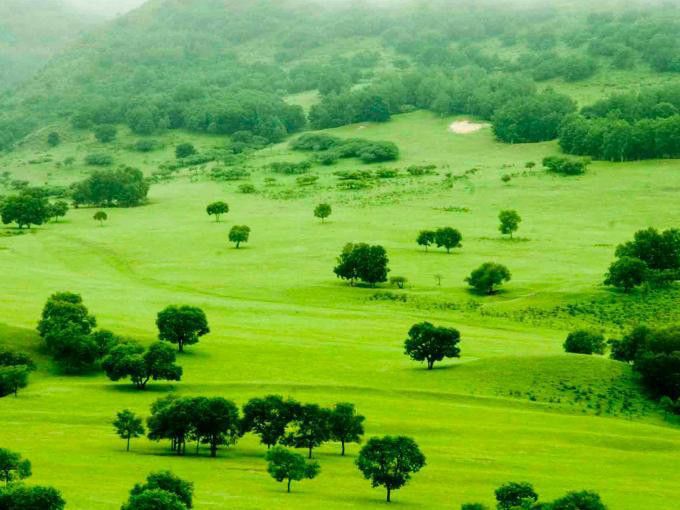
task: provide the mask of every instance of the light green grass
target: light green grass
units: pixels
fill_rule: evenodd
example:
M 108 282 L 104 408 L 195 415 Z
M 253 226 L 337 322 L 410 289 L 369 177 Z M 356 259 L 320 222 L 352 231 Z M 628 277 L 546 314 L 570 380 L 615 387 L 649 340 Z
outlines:
M 318 450 L 323 472 L 318 479 L 297 484 L 290 496 L 266 474 L 263 449 L 250 435 L 217 459 L 169 456 L 167 445 L 137 439 L 128 455 L 109 424 L 117 411 L 127 407 L 147 416 L 150 402 L 173 391 L 187 395 L 222 395 L 242 404 L 250 397 L 274 392 L 324 404 L 351 400 L 367 418 L 367 433 L 413 435 L 428 458 L 428 466 L 395 496 L 397 508 L 452 509 L 467 501 L 492 502 L 493 488 L 509 480 L 531 480 L 545 501 L 577 488 L 598 490 L 612 510 L 673 509 L 678 498 L 677 475 L 680 469 L 680 433 L 641 395 L 630 367 L 601 358 L 564 355 L 560 346 L 568 330 L 579 323 L 578 317 L 531 326 L 480 312 L 545 307 L 611 294 L 599 286 L 616 244 L 629 238 L 637 228 L 676 226 L 680 168 L 676 160 L 618 164 L 594 163 L 586 176 L 564 179 L 536 171 L 503 184 L 499 178 L 556 151 L 555 143 L 509 146 L 495 143 L 488 129 L 466 136 L 446 132 L 451 121 L 418 111 L 383 125 L 350 126 L 333 131 L 336 135 L 395 141 L 402 149 L 402 159 L 394 167 L 433 162 L 439 175 L 422 178 L 403 177 L 363 192 L 337 192 L 332 171 L 364 167 L 357 160 L 312 170 L 322 176 L 320 184 L 292 201 L 236 193 L 237 183 L 191 182 L 185 177 L 152 187 L 149 206 L 126 210 L 109 210 L 109 221 L 102 227 L 92 220 L 93 209 L 71 210 L 64 223 L 47 225 L 20 236 L 0 237 L 1 290 L 0 304 L 0 343 L 36 350 L 39 344 L 33 331 L 45 298 L 55 290 L 79 291 L 101 326 L 151 343 L 156 312 L 171 302 L 204 307 L 213 331 L 179 360 L 186 374 L 180 384 L 155 384 L 141 393 L 99 375 L 75 378 L 58 375 L 43 356 L 30 386 L 15 398 L 0 400 L 0 444 L 21 452 L 33 462 L 33 482 L 57 485 L 73 510 L 118 509 L 132 485 L 152 470 L 168 468 L 196 483 L 196 508 L 283 509 L 383 508 L 382 491 L 372 490 L 353 464 L 359 447 L 351 446 L 349 458 L 339 458 L 337 445 L 330 444 Z M 351 240 L 379 243 L 387 247 L 393 274 L 409 277 L 409 289 L 390 292 L 408 295 L 407 303 L 371 299 L 377 290 L 349 287 L 333 277 L 332 266 L 343 245 Z M 430 373 L 403 356 L 402 343 L 409 326 L 424 319 L 461 329 L 463 357 Z M 19 164 L 44 147 L 37 138 L 1 162 L 18 177 L 28 176 L 34 182 L 65 183 L 84 174 L 83 166 L 57 174 L 49 165 Z M 489 259 L 509 266 L 514 276 L 502 294 L 486 299 L 469 294 L 462 280 L 471 270 Z M 116 157 L 151 172 L 172 156 L 173 142 L 190 139 L 205 149 L 223 142 L 217 137 L 197 137 L 177 132 L 163 138 L 167 148 L 145 156 L 121 148 L 134 138 L 123 132 Z M 413 240 L 420 229 L 449 225 L 462 230 L 464 248 L 450 255 L 418 249 Z M 496 226 L 499 209 L 516 208 L 524 219 L 516 242 L 501 240 Z M 70 133 L 73 139 L 53 151 L 57 159 L 76 153 L 80 159 L 97 144 L 80 133 Z M 254 168 L 275 160 L 305 158 L 281 144 L 251 158 Z M 232 224 L 248 224 L 252 229 L 251 243 L 236 251 L 226 241 Z M 218 198 L 228 201 L 232 211 L 218 224 L 205 215 L 205 205 Z M 324 226 L 312 216 L 313 206 L 323 199 L 334 204 L 334 214 Z M 447 187 L 444 174 L 460 175 L 474 166 L 480 171 Z M 256 170 L 251 179 L 261 191 L 268 170 Z M 277 176 L 281 188 L 295 188 L 294 178 Z M 615 404 L 610 413 L 596 407 L 610 398 Z M 619 410 L 625 399 L 632 401 L 631 414 Z M 451 206 L 469 208 L 469 213 L 445 212 Z M 433 274 L 445 275 L 438 288 Z M 611 386 L 614 396 L 601 399 Z

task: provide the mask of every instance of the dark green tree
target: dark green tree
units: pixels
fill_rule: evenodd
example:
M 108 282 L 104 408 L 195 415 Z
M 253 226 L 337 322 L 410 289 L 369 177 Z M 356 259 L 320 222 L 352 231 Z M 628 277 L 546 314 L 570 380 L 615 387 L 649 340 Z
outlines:
M 8 486 L 11 482 L 25 479 L 31 476 L 31 462 L 27 459 L 22 459 L 21 454 L 0 447 L 0 479 L 4 480 L 6 486 Z
M 496 287 L 500 285 L 504 282 L 510 281 L 511 277 L 510 271 L 504 265 L 487 262 L 471 273 L 472 274 L 464 280 L 478 292 L 493 295 L 496 291 Z
M 16 398 L 18 395 L 18 390 L 27 386 L 30 372 L 30 370 L 27 366 L 21 365 L 16 366 L 0 366 L 0 397 L 13 393 Z
M 581 354 L 604 354 L 606 343 L 602 334 L 594 331 L 584 330 L 579 330 L 569 333 L 563 345 L 565 352 Z
M 305 404 L 300 406 L 295 410 L 295 414 L 289 426 L 289 431 L 281 440 L 282 444 L 296 448 L 308 448 L 308 459 L 312 458 L 313 448 L 318 447 L 331 438 L 330 423 L 330 410 L 322 408 L 316 404 Z
M 386 492 L 386 501 L 391 502 L 391 492 L 404 486 L 410 479 L 412 474 L 421 470 L 426 465 L 426 459 L 413 439 L 401 436 L 386 436 L 382 438 L 372 437 L 362 448 L 356 461 L 357 466 L 366 479 L 370 480 L 373 487 L 385 486 Z
M 49 217 L 53 219 L 56 222 L 59 218 L 63 218 L 67 213 L 69 209 L 68 202 L 60 200 L 48 205 L 48 211 Z
M 196 154 L 197 152 L 193 144 L 189 143 L 182 143 L 177 145 L 175 150 L 176 158 L 179 159 L 183 159 Z
M 186 305 L 180 306 L 170 305 L 157 314 L 156 324 L 159 332 L 159 340 L 170 342 L 178 345 L 179 352 L 183 352 L 186 345 L 192 345 L 198 343 L 200 338 L 210 332 L 206 315 L 200 308 Z
M 275 395 L 270 395 L 262 398 L 254 398 L 248 401 L 243 407 L 243 417 L 241 421 L 242 433 L 251 432 L 260 436 L 260 442 L 270 448 L 283 438 L 285 434 L 287 425 L 292 421 L 296 411 L 299 407 L 298 403 L 289 399 L 285 401 L 281 396 Z
M 504 235 L 510 235 L 511 240 L 513 237 L 513 233 L 517 231 L 522 220 L 519 214 L 514 210 L 504 210 L 499 213 L 499 219 L 500 223 L 499 228 L 500 232 Z
M 108 216 L 106 212 L 104 211 L 98 211 L 94 214 L 93 218 L 94 220 L 99 222 L 101 227 L 105 224 L 103 223 L 108 220 Z
M 99 142 L 104 143 L 109 143 L 115 140 L 117 135 L 117 128 L 113 125 L 100 125 L 95 128 L 94 133 L 95 137 Z
M 132 438 L 137 438 L 144 435 L 145 431 L 142 418 L 137 416 L 134 412 L 126 409 L 118 413 L 116 418 L 113 423 L 114 426 L 118 435 L 127 442 L 126 451 L 130 452 L 130 442 Z
M 363 422 L 366 420 L 364 416 L 357 414 L 354 404 L 348 403 L 338 403 L 331 411 L 329 418 L 330 438 L 341 443 L 341 455 L 344 456 L 346 443 L 360 443 L 362 437 L 364 433 L 364 429 Z
M 251 230 L 250 231 L 250 227 L 243 225 L 239 226 L 233 226 L 229 233 L 229 241 L 235 244 L 237 249 L 240 247 L 241 243 L 245 243 L 248 242 Z
M 288 450 L 280 446 L 276 446 L 267 452 L 266 457 L 268 464 L 268 472 L 276 481 L 280 482 L 287 481 L 287 492 L 291 493 L 291 485 L 292 481 L 299 481 L 305 479 L 312 479 L 316 477 L 320 470 L 319 463 L 312 461 L 307 461 L 302 455 Z
M 372 286 L 378 283 L 387 281 L 387 274 L 389 270 L 387 266 L 389 262 L 385 249 L 381 246 L 377 245 L 373 246 L 363 243 L 355 244 L 349 243 L 344 248 L 337 260 L 338 264 L 334 269 L 335 274 L 340 278 L 349 280 L 352 285 L 356 280 L 360 280 Z
M 187 510 L 188 507 L 174 494 L 160 489 L 150 489 L 134 495 L 131 495 L 126 503 L 121 508 L 121 510 Z
M 509 482 L 499 487 L 495 492 L 498 510 L 512 510 L 525 507 L 521 506 L 526 502 L 533 504 L 538 500 L 538 495 L 534 490 L 532 484 L 525 482 Z
M 217 457 L 217 450 L 220 445 L 231 445 L 236 443 L 240 434 L 240 421 L 238 407 L 232 402 L 220 397 L 213 398 L 207 398 L 197 401 L 194 422 L 194 434 L 203 442 L 209 445 L 211 457 Z
M 444 247 L 449 254 L 451 249 L 461 246 L 462 237 L 461 233 L 457 230 L 450 227 L 443 227 L 445 228 L 440 228 L 435 231 L 435 241 L 438 247 Z
M 314 212 L 314 216 L 321 219 L 322 223 L 326 221 L 324 220 L 329 217 L 332 213 L 332 208 L 330 204 L 325 203 L 321 203 L 315 207 Z
M 162 342 L 153 343 L 146 352 L 144 347 L 134 341 L 130 341 L 119 344 L 103 359 L 102 366 L 108 376 L 113 382 L 129 377 L 137 389 L 143 390 L 151 379 L 157 380 L 180 381 L 182 374 L 182 368 L 175 364 L 176 356 L 175 351 L 168 345 Z
M 460 349 L 458 345 L 460 341 L 460 334 L 458 330 L 451 328 L 437 327 L 428 322 L 423 322 L 415 325 L 410 328 L 407 339 L 405 341 L 405 353 L 412 359 L 418 361 L 426 361 L 428 370 L 432 369 L 435 362 L 448 358 L 460 357 Z
M 149 491 L 162 491 L 176 497 L 182 504 L 186 508 L 192 508 L 194 487 L 192 482 L 186 481 L 178 477 L 169 471 L 161 471 L 149 474 L 145 484 L 136 484 L 130 492 L 131 497 L 138 496 Z
M 580 491 L 578 492 L 570 492 L 550 504 L 550 510 L 608 510 L 597 493 L 590 491 Z
M 0 490 L 0 507 L 4 510 L 63 510 L 66 504 L 60 492 L 56 489 L 52 487 L 36 486 L 26 486 L 22 484 L 13 484 L 3 490 Z
M 429 246 L 435 243 L 436 234 L 435 231 L 427 230 L 422 230 L 418 235 L 416 241 L 419 246 L 424 246 L 426 251 L 428 250 Z
M 58 132 L 52 132 L 48 133 L 47 142 L 50 147 L 55 147 L 61 144 L 61 138 Z
M 218 201 L 210 204 L 206 207 L 206 211 L 209 216 L 215 216 L 216 223 L 220 221 L 220 216 L 229 212 L 229 208 L 228 204 L 222 201 Z
M 0 203 L 0 214 L 3 224 L 16 223 L 20 230 L 25 227 L 30 229 L 32 225 L 41 225 L 48 221 L 50 216 L 49 205 L 45 198 L 34 194 L 24 192 L 19 195 L 7 197 Z
M 609 270 L 605 277 L 604 284 L 621 289 L 625 292 L 629 292 L 636 287 L 641 285 L 646 281 L 647 277 L 648 268 L 647 264 L 638 258 L 623 256 L 615 261 L 610 265 Z

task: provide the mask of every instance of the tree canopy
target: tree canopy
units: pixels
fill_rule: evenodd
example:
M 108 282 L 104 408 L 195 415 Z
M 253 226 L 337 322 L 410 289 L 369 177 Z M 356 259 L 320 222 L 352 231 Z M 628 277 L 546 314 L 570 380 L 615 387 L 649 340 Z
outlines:
M 171 305 L 159 312 L 157 316 L 156 323 L 159 333 L 159 339 L 165 341 L 176 344 L 180 353 L 184 351 L 184 346 L 197 344 L 200 338 L 210 332 L 207 318 L 203 310 L 197 307 L 186 305 L 179 306 Z
M 416 361 L 426 361 L 428 370 L 432 369 L 435 362 L 441 361 L 445 358 L 453 358 L 460 357 L 460 349 L 458 345 L 460 341 L 460 335 L 459 331 L 453 328 L 437 327 L 428 322 L 424 322 L 415 325 L 410 328 L 407 339 L 404 344 L 405 348 L 405 353 L 412 359 Z

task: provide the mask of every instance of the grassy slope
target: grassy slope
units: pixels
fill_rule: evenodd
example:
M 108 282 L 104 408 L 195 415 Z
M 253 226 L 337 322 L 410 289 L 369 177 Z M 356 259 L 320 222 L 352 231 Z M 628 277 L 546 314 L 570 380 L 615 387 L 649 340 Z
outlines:
M 402 116 L 385 125 L 348 126 L 334 131 L 339 135 L 394 140 L 404 151 L 398 166 L 429 162 L 438 163 L 440 176 L 419 179 L 404 178 L 361 193 L 336 192 L 331 171 L 361 167 L 355 162 L 343 162 L 335 169 L 315 169 L 322 183 L 301 199 L 284 201 L 234 193 L 237 185 L 180 179 L 153 187 L 149 207 L 111 211 L 107 226 L 97 227 L 88 208 L 70 212 L 66 222 L 17 237 L 0 239 L 0 261 L 3 271 L 0 311 L 9 327 L 0 329 L 0 342 L 23 345 L 36 343 L 32 330 L 46 296 L 57 289 L 81 292 L 101 326 L 151 342 L 155 313 L 169 302 L 201 305 L 209 315 L 213 333 L 182 358 L 185 381 L 174 385 L 157 384 L 142 395 L 98 376 L 68 379 L 49 372 L 47 362 L 19 398 L 1 400 L 1 442 L 24 453 L 34 464 L 34 481 L 60 486 L 73 509 L 117 509 L 131 486 L 152 469 L 169 468 L 197 482 L 196 508 L 369 508 L 381 506 L 382 493 L 371 490 L 351 462 L 358 448 L 350 447 L 350 459 L 339 458 L 336 444 L 321 448 L 322 477 L 297 485 L 290 497 L 264 471 L 263 450 L 251 436 L 216 460 L 167 457 L 166 445 L 139 440 L 128 455 L 108 424 L 117 410 L 127 407 L 147 416 L 149 403 L 173 389 L 183 394 L 220 394 L 241 403 L 252 396 L 275 392 L 325 404 L 349 399 L 367 416 L 368 434 L 407 434 L 416 438 L 428 457 L 428 467 L 395 497 L 400 507 L 452 509 L 466 500 L 490 501 L 493 488 L 507 480 L 531 479 L 546 500 L 573 488 L 599 490 L 612 509 L 672 509 L 678 495 L 675 477 L 680 467 L 680 432 L 669 426 L 639 395 L 629 368 L 604 359 L 562 355 L 561 341 L 577 319 L 539 328 L 450 308 L 481 301 L 468 293 L 461 280 L 485 259 L 507 263 L 515 276 L 503 294 L 482 301 L 489 310 L 551 305 L 605 293 L 596 287 L 617 243 L 642 226 L 673 226 L 679 219 L 671 214 L 680 184 L 680 167 L 674 161 L 595 165 L 584 178 L 562 179 L 539 173 L 501 184 L 501 174 L 522 172 L 525 161 L 537 161 L 555 150 L 554 143 L 510 146 L 494 143 L 488 130 L 460 137 L 447 132 L 448 120 L 420 112 Z M 408 304 L 369 300 L 374 290 L 349 288 L 333 278 L 331 267 L 343 244 L 351 240 L 378 242 L 388 247 L 393 273 L 409 277 Z M 431 373 L 405 359 L 400 345 L 410 324 L 426 319 L 459 327 L 463 335 L 463 358 Z M 65 183 L 86 169 L 54 170 L 53 164 L 20 164 L 44 149 L 40 137 L 2 161 L 14 174 L 40 182 Z M 454 225 L 464 233 L 464 249 L 454 255 L 421 252 L 412 241 L 420 228 Z M 499 241 L 496 228 L 498 210 L 515 207 L 524 218 L 519 242 Z M 151 170 L 171 156 L 171 144 L 190 135 L 169 134 L 165 151 L 142 156 L 118 149 L 118 159 Z M 67 132 L 67 143 L 52 152 L 56 161 L 76 152 L 79 157 L 96 146 L 87 136 Z M 225 243 L 229 225 L 246 223 L 253 229 L 251 244 L 238 252 Z M 203 212 L 206 202 L 225 197 L 233 210 L 221 224 L 211 222 Z M 330 223 L 321 226 L 311 215 L 313 205 L 324 198 L 336 205 Z M 280 145 L 258 156 L 260 162 L 299 157 Z M 445 172 L 459 175 L 474 166 L 480 171 L 448 188 L 441 183 Z M 196 144 L 207 148 L 220 142 L 217 138 L 195 137 Z M 294 187 L 294 178 L 277 177 L 280 188 Z M 262 190 L 265 173 L 256 172 L 251 180 Z M 444 212 L 450 206 L 470 208 L 470 213 Z M 444 274 L 442 287 L 435 286 L 435 273 Z M 627 399 L 633 411 L 620 412 Z M 606 396 L 609 382 L 617 392 Z

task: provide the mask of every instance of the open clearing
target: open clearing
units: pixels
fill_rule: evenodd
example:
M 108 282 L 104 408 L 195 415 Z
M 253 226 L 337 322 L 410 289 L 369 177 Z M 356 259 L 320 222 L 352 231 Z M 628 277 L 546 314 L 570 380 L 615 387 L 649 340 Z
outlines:
M 453 122 L 449 126 L 449 131 L 456 134 L 467 134 L 476 132 L 482 129 L 490 127 L 489 123 L 477 123 L 467 120 L 458 120 Z
M 150 471 L 163 468 L 196 482 L 196 508 L 283 509 L 384 508 L 382 491 L 372 489 L 353 464 L 359 447 L 350 445 L 348 458 L 340 458 L 338 445 L 328 444 L 317 452 L 323 471 L 318 479 L 298 484 L 290 496 L 265 473 L 264 448 L 250 435 L 214 459 L 170 456 L 166 444 L 137 439 L 128 455 L 110 424 L 116 412 L 126 407 L 148 417 L 150 403 L 174 390 L 181 395 L 221 395 L 241 405 L 250 397 L 276 393 L 323 404 L 350 400 L 367 419 L 367 436 L 390 433 L 414 436 L 427 456 L 428 466 L 394 497 L 397 508 L 452 509 L 467 501 L 491 502 L 494 488 L 509 480 L 530 480 L 546 501 L 574 489 L 598 490 L 612 510 L 673 510 L 678 499 L 677 475 L 680 471 L 680 431 L 638 392 L 630 367 L 602 358 L 562 354 L 564 334 L 587 319 L 549 313 L 521 323 L 534 310 L 610 296 L 599 286 L 616 244 L 648 224 L 663 228 L 678 225 L 677 190 L 680 186 L 680 165 L 675 160 L 618 164 L 594 163 L 586 176 L 566 180 L 538 171 L 524 173 L 524 164 L 554 152 L 555 142 L 512 146 L 495 143 L 489 129 L 468 137 L 451 137 L 446 131 L 452 120 L 417 111 L 381 125 L 366 124 L 361 137 L 394 141 L 403 150 L 399 168 L 431 161 L 439 174 L 421 179 L 407 177 L 361 192 L 337 191 L 330 172 L 358 165 L 345 160 L 332 170 L 319 169 L 320 183 L 296 199 L 284 200 L 236 193 L 238 184 L 183 177 L 153 186 L 148 207 L 111 211 L 104 228 L 92 221 L 92 209 L 71 210 L 64 223 L 44 226 L 24 235 L 0 238 L 2 343 L 39 350 L 34 327 L 46 297 L 57 289 L 79 292 L 101 326 L 149 343 L 155 339 L 155 313 L 170 303 L 194 304 L 205 309 L 213 332 L 178 359 L 186 374 L 178 384 L 155 383 L 141 393 L 101 375 L 71 378 L 55 374 L 46 359 L 19 398 L 1 399 L 1 441 L 33 461 L 33 482 L 59 486 L 72 510 L 119 509 L 130 487 Z M 351 288 L 334 278 L 332 266 L 344 243 L 351 241 L 375 242 L 386 246 L 393 274 L 409 277 L 409 289 L 380 289 L 407 296 L 406 303 L 379 296 L 375 289 Z M 402 345 L 409 326 L 424 319 L 461 329 L 463 358 L 430 372 L 403 356 Z M 503 294 L 486 299 L 469 294 L 462 279 L 486 259 L 506 263 L 514 275 Z M 419 229 L 451 225 L 463 232 L 463 249 L 454 254 L 419 249 L 413 241 Z M 182 138 L 208 148 L 217 138 L 171 133 L 165 140 L 169 148 L 148 156 L 120 152 L 130 163 L 150 171 L 171 155 L 171 144 Z M 511 206 L 522 214 L 521 242 L 502 241 L 497 231 L 498 210 Z M 67 182 L 81 175 L 82 168 L 52 173 L 49 165 L 24 165 L 21 170 L 36 182 Z M 633 402 L 633 412 L 623 413 L 620 398 L 608 414 L 599 397 L 611 384 Z M 251 243 L 237 251 L 226 242 L 232 224 L 248 224 L 252 229 Z M 205 215 L 205 204 L 218 199 L 228 200 L 232 211 L 218 224 Z M 260 153 L 260 163 L 304 157 L 281 145 Z M 333 204 L 334 214 L 324 226 L 312 217 L 313 206 L 324 199 Z M 446 173 L 460 175 L 474 166 L 479 171 L 449 187 L 442 184 Z M 94 142 L 81 140 L 52 151 L 87 150 Z M 30 152 L 30 144 L 3 161 L 18 165 Z M 254 173 L 251 181 L 262 191 L 267 172 Z M 356 125 L 331 131 L 340 136 L 356 136 Z M 280 187 L 294 186 L 294 177 L 277 177 Z M 508 185 L 499 179 L 505 173 L 518 174 Z M 442 287 L 436 285 L 434 274 L 443 274 Z

